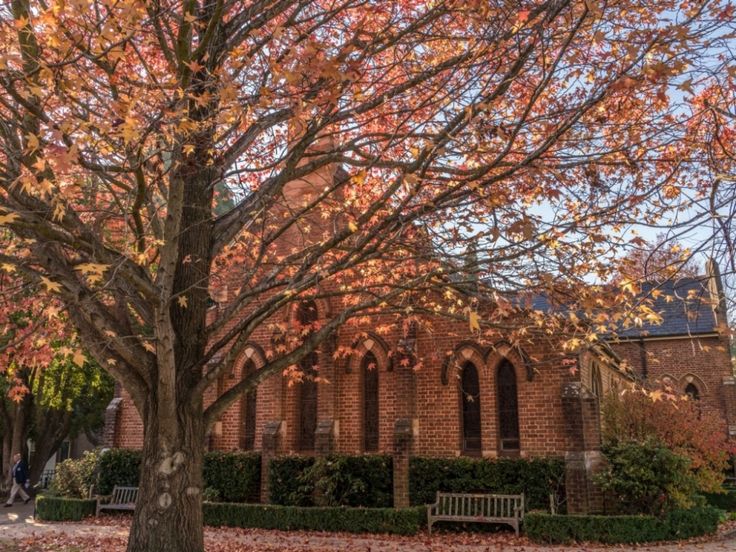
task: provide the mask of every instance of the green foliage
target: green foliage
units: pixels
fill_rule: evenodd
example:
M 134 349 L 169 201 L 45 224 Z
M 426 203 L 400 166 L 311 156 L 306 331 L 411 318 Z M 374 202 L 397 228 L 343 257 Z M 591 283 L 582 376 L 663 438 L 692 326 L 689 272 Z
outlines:
M 289 456 L 272 460 L 269 473 L 270 483 L 271 501 L 275 504 L 294 506 L 344 506 L 377 508 L 392 506 L 392 462 L 390 457 L 385 455 L 362 455 L 356 456 L 336 455 L 321 458 Z
M 562 484 L 564 480 L 564 460 L 556 457 L 528 459 L 498 459 L 492 460 L 464 458 L 443 459 L 414 457 L 410 461 L 409 491 L 411 504 L 415 505 L 433 503 L 437 491 L 452 492 L 491 492 L 505 494 L 525 494 L 526 505 L 528 509 L 545 509 L 549 507 L 549 494 L 558 495 L 562 493 Z
M 321 506 L 344 506 L 374 508 L 391 507 L 393 487 L 392 480 L 392 470 L 393 466 L 391 457 L 386 455 L 364 455 L 358 456 L 332 455 L 324 458 L 318 458 L 311 467 L 304 472 L 303 480 L 314 484 L 316 502 Z
M 309 481 L 305 481 L 303 475 L 316 462 L 314 457 L 286 456 L 271 460 L 269 467 L 269 486 L 271 503 L 279 505 L 300 506 L 313 506 L 314 485 Z
M 86 517 L 95 515 L 96 511 L 96 501 L 94 500 L 40 495 L 36 498 L 35 507 L 35 517 L 44 521 L 79 521 Z
M 94 417 L 87 426 L 98 427 L 104 422 L 104 409 L 112 398 L 114 389 L 114 380 L 94 362 L 86 361 L 80 366 L 68 355 L 59 353 L 55 356 L 44 369 L 42 375 L 35 380 L 32 391 L 38 405 L 45 409 L 74 411 Z
M 700 507 L 687 510 L 674 510 L 662 518 L 653 516 L 633 515 L 609 516 L 567 516 L 533 512 L 526 515 L 524 521 L 524 533 L 534 541 L 550 544 L 565 544 L 573 542 L 597 542 L 609 544 L 626 544 L 685 539 L 716 532 L 719 518 L 719 511 L 710 507 Z
M 382 508 L 306 507 L 244 504 L 219 504 L 207 503 L 203 505 L 204 524 L 212 526 L 219 526 L 291 530 L 310 530 L 361 533 L 388 533 L 406 535 L 417 533 L 424 525 L 426 520 L 426 508 L 420 507 L 402 509 Z
M 221 502 L 220 495 L 219 491 L 212 487 L 206 487 L 203 492 L 202 497 L 204 502 Z
M 67 459 L 56 466 L 54 476 L 49 490 L 52 495 L 61 497 L 83 499 L 89 496 L 90 487 L 95 484 L 96 474 L 96 470 L 99 454 L 97 451 L 85 451 L 81 459 Z
M 137 486 L 140 478 L 141 460 L 142 455 L 141 451 L 128 449 L 109 449 L 102 454 L 99 459 L 98 465 L 99 479 L 98 477 L 97 490 L 98 494 L 105 495 L 111 494 L 115 486 Z
M 690 460 L 674 453 L 666 447 L 654 442 L 645 443 L 626 443 L 609 445 L 604 448 L 604 453 L 608 461 L 608 468 L 595 479 L 602 489 L 617 499 L 617 509 L 623 513 L 659 515 L 674 508 L 686 508 L 693 505 L 693 499 L 697 489 L 697 482 L 690 468 Z
M 219 500 L 226 502 L 258 502 L 260 493 L 261 463 L 261 458 L 259 454 L 255 453 L 233 452 L 229 453 L 221 452 L 207 452 L 204 458 L 203 478 L 205 487 L 210 488 L 217 492 Z
M 212 488 L 218 500 L 230 502 L 258 501 L 260 489 L 260 455 L 255 453 L 231 452 L 209 452 L 205 454 L 203 474 L 205 488 Z M 126 449 L 110 449 L 100 456 L 98 490 L 99 494 L 110 494 L 115 486 L 137 486 L 139 482 L 141 459 L 141 451 Z
M 726 490 L 722 493 L 711 493 L 704 495 L 708 504 L 717 508 L 730 512 L 736 512 L 736 490 Z

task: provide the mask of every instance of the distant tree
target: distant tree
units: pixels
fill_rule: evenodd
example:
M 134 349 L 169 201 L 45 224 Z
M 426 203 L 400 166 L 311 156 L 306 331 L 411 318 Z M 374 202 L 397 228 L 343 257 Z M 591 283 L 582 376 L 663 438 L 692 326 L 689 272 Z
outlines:
M 669 238 L 666 234 L 662 233 L 653 241 L 636 240 L 627 255 L 618 261 L 616 279 L 640 282 L 647 281 L 661 282 L 682 277 L 695 277 L 703 274 L 693 255 L 693 252 L 674 239 Z
M 113 379 L 83 352 L 77 341 L 76 333 L 60 310 L 58 303 L 44 294 L 31 282 L 17 275 L 0 272 L 0 431 L 3 479 L 7 473 L 14 452 L 26 452 L 27 439 L 32 439 L 35 447 L 29 467 L 31 482 L 35 484 L 41 476 L 44 465 L 66 439 L 85 433 L 91 436 L 102 427 L 104 411 L 113 394 Z

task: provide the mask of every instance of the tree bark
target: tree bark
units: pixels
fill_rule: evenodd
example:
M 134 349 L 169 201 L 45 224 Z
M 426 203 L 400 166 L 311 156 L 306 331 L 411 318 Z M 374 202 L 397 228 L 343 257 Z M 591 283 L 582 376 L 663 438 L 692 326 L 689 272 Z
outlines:
M 201 402 L 193 406 L 180 406 L 173 427 L 162 427 L 159 416 L 151 406 L 144 417 L 145 434 L 138 499 L 128 543 L 127 552 L 203 552 L 202 480 L 204 428 Z
M 53 411 L 43 410 L 36 414 L 38 418 L 36 425 L 42 426 L 42 431 L 34 436 L 35 449 L 29 465 L 29 479 L 32 486 L 38 483 L 42 475 L 47 462 L 59 449 L 62 443 L 69 435 L 72 413 L 65 411 Z

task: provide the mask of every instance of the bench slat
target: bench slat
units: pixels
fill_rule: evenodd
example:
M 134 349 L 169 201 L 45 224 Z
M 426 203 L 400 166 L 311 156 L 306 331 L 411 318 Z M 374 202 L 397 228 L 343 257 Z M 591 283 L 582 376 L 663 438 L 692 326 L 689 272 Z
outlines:
M 436 521 L 462 521 L 481 522 L 504 523 L 512 526 L 518 535 L 520 523 L 523 519 L 524 509 L 524 495 L 502 495 L 474 493 L 447 493 L 437 492 L 435 503 L 427 509 L 428 527 L 431 534 L 432 524 Z

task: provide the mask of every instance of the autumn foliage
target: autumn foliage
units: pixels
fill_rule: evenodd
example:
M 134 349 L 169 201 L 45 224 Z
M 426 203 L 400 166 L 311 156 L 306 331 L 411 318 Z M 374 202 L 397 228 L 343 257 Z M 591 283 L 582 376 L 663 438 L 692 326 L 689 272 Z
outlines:
M 571 317 L 521 316 L 507 294 L 544 294 L 570 306 L 567 311 L 599 316 L 602 307 L 631 299 L 624 289 L 605 294 L 590 281 L 607 280 L 629 224 L 656 224 L 691 184 L 696 141 L 688 140 L 687 117 L 677 87 L 688 91 L 690 66 L 705 67 L 726 39 L 733 11 L 726 1 L 627 0 L 615 3 L 569 0 L 538 2 L 476 1 L 232 0 L 200 1 L 15 0 L 0 7 L 0 232 L 14 247 L 0 252 L 0 270 L 21 276 L 59 301 L 87 351 L 124 386 L 144 419 L 146 461 L 164 468 L 146 471 L 131 535 L 130 551 L 201 550 L 201 446 L 206 432 L 234 401 L 269 375 L 291 370 L 344 326 L 402 325 L 411 317 L 443 316 L 465 321 L 481 339 L 502 334 L 510 341 L 558 336 Z M 275 333 L 267 365 L 230 387 L 205 408 L 202 399 L 236 363 L 259 327 Z M 289 316 L 304 301 L 329 301 L 336 307 L 306 328 L 297 327 Z M 622 321 L 612 317 L 592 326 L 575 322 L 577 335 L 563 346 L 571 352 Z M 483 313 L 468 293 L 484 282 Z
M 602 425 L 604 442 L 611 444 L 635 442 L 644 444 L 654 442 L 665 446 L 675 453 L 688 459 L 700 492 L 718 492 L 724 480 L 729 458 L 736 450 L 732 442 L 727 441 L 722 419 L 718 415 L 695 400 L 658 391 L 648 392 L 637 388 L 619 393 L 609 393 L 602 402 Z

